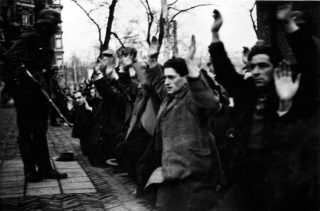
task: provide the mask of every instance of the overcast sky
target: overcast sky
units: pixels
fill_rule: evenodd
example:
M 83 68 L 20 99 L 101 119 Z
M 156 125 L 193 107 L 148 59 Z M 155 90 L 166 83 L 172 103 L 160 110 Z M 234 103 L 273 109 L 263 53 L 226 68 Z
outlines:
M 241 51 L 243 46 L 251 46 L 255 43 L 256 39 L 250 18 L 249 11 L 255 0 L 179 0 L 176 6 L 180 9 L 186 8 L 201 3 L 210 3 L 210 6 L 200 7 L 179 15 L 176 19 L 178 26 L 177 35 L 180 42 L 185 44 L 189 43 L 191 35 L 195 33 L 197 44 L 197 55 L 206 55 L 207 51 L 207 47 L 210 43 L 210 29 L 212 22 L 212 13 L 213 9 L 219 9 L 224 19 L 224 24 L 221 30 L 220 36 L 229 52 Z M 75 54 L 83 60 L 87 60 L 89 62 L 94 61 L 97 55 L 97 50 L 95 47 L 98 43 L 97 39 L 98 35 L 96 28 L 80 8 L 70 0 L 62 0 L 63 8 L 62 13 L 63 43 L 65 52 L 64 57 L 65 61 L 69 60 L 71 56 Z M 140 40 L 145 40 L 145 32 L 147 28 L 146 17 L 145 11 L 139 0 L 118 0 L 115 13 L 115 18 L 113 26 L 113 30 L 117 32 L 121 38 L 127 30 L 131 30 L 138 34 Z M 100 25 L 106 24 L 106 19 L 107 13 L 104 11 L 96 11 L 93 15 Z M 149 0 L 152 8 L 158 12 L 160 9 L 160 0 Z M 109 47 L 115 49 L 120 45 L 113 39 Z M 93 7 L 87 3 L 87 0 L 79 0 L 88 9 Z M 180 54 L 183 54 L 185 50 L 184 45 L 179 45 Z M 140 24 L 133 24 L 131 20 L 134 20 Z M 100 2 L 104 0 L 96 0 L 93 2 Z

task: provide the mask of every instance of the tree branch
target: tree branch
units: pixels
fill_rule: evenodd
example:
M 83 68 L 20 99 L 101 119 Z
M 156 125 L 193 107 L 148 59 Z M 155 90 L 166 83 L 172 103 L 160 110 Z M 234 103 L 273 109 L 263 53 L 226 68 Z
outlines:
M 117 0 L 112 0 L 111 5 L 110 3 L 109 10 L 108 23 L 107 25 L 105 38 L 101 51 L 106 50 L 104 49 L 108 49 L 111 36 L 112 23 L 113 23 L 115 7 L 117 3 Z
M 195 5 L 191 7 L 183 9 L 178 9 L 171 7 L 173 9 L 178 10 L 178 12 L 172 16 L 169 22 L 169 23 L 173 21 L 175 17 L 184 12 L 186 12 L 190 10 L 198 7 L 205 6 L 214 5 L 212 4 L 198 4 L 200 5 Z
M 161 52 L 160 51 L 162 44 L 164 36 L 164 23 L 163 25 L 164 21 L 163 14 L 162 11 L 160 15 L 159 28 L 159 32 L 158 41 L 158 45 L 157 52 Z
M 93 8 L 95 9 L 90 9 L 92 10 L 88 11 L 88 15 L 89 14 L 94 11 L 98 9 L 99 8 Z
M 98 31 L 98 36 L 100 37 L 98 37 L 100 45 L 101 46 L 103 45 L 101 32 L 101 28 L 97 22 L 91 17 L 90 12 L 92 11 L 87 12 L 82 5 L 77 2 L 77 0 L 70 0 L 72 1 L 82 10 L 91 21 L 96 26 Z
M 257 26 L 254 20 L 253 15 L 253 13 L 252 15 L 255 5 L 256 7 L 256 3 L 255 1 L 251 9 L 249 10 L 251 22 L 252 22 L 253 28 L 256 35 L 257 38 L 258 36 L 258 31 Z
M 130 35 L 124 36 L 120 39 L 127 39 L 134 38 L 140 36 L 137 34 L 133 35 Z
M 149 18 L 148 26 L 147 37 L 147 41 L 150 46 L 150 40 L 151 34 L 150 36 L 151 30 L 151 29 L 154 19 L 153 12 L 152 14 L 151 8 L 149 4 L 149 1 L 147 0 L 145 0 L 148 8 L 149 14 L 148 12 Z
M 168 8 L 174 5 L 178 0 L 173 1 L 172 3 L 168 4 Z
M 125 47 L 123 43 L 117 34 L 118 33 L 113 32 L 109 33 L 114 36 L 118 41 L 121 45 L 123 47 Z
M 149 45 L 150 45 L 151 31 L 152 25 L 154 20 L 154 16 L 152 11 L 148 0 L 145 0 L 145 4 L 142 0 L 140 0 L 141 4 L 145 7 L 146 12 L 148 21 L 147 33 L 146 40 L 148 44 Z

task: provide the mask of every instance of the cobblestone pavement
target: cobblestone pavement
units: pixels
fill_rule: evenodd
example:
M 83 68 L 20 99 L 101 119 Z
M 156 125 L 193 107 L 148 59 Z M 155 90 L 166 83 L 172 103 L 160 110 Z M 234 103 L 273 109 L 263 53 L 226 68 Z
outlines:
M 51 157 L 56 168 L 69 174 L 69 179 L 59 181 L 53 180 L 30 184 L 24 182 L 22 170 L 22 164 L 16 141 L 17 137 L 17 130 L 15 122 L 15 113 L 14 109 L 0 109 L 0 211 L 5 210 L 44 210 L 48 211 L 53 210 L 95 210 L 114 210 L 112 211 L 133 210 L 142 211 L 151 209 L 150 205 L 145 199 L 137 199 L 135 196 L 136 187 L 134 181 L 125 174 L 120 174 L 114 173 L 112 168 L 98 168 L 90 166 L 86 157 L 82 155 L 78 140 L 70 137 L 71 129 L 65 126 L 57 127 L 50 127 L 47 134 Z M 54 158 L 59 156 L 61 152 L 73 152 L 76 158 L 76 162 L 60 162 L 54 161 Z

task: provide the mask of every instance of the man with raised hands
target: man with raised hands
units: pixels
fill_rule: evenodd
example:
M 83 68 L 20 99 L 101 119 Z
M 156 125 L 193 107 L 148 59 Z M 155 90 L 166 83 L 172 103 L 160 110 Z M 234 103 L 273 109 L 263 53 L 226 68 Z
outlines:
M 215 193 L 221 174 L 220 162 L 215 143 L 214 136 L 210 133 L 210 129 L 208 125 L 208 113 L 213 110 L 217 112 L 220 110 L 221 106 L 218 95 L 216 95 L 202 78 L 199 68 L 194 64 L 193 59 L 196 45 L 194 36 L 192 36 L 190 51 L 186 59 L 180 58 L 172 58 L 165 62 L 164 67 L 164 77 L 159 77 L 156 72 L 146 71 L 147 75 L 147 85 L 158 94 L 159 97 L 163 100 L 158 113 L 155 130 L 152 141 L 144 155 L 141 159 L 138 168 L 138 176 L 144 177 L 148 181 L 146 187 L 147 189 L 152 186 L 157 188 L 156 195 L 155 210 L 211 210 L 217 203 Z M 149 169 L 148 173 L 140 174 L 142 169 Z

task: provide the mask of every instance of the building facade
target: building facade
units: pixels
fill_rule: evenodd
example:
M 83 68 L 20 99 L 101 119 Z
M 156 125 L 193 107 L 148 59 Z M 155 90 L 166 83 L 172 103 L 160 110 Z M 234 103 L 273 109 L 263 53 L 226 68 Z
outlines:
M 287 59 L 294 63 L 296 62 L 291 50 L 286 40 L 284 31 L 281 25 L 276 19 L 277 7 L 284 2 L 279 1 L 256 1 L 257 11 L 257 15 L 258 39 L 264 40 L 267 43 L 279 49 L 285 57 Z M 320 39 L 320 1 L 292 1 L 293 6 L 293 10 L 299 10 L 303 12 L 303 18 L 306 23 L 302 25 L 316 38 Z
M 38 18 L 38 14 L 42 9 L 47 8 L 52 8 L 60 12 L 63 8 L 60 0 L 0 0 L 0 17 L 3 23 L 1 28 L 0 26 L 0 43 L 5 49 L 9 49 L 22 33 L 27 32 L 33 30 L 34 24 Z M 59 69 L 58 74 L 61 75 L 64 73 L 63 68 L 63 53 L 62 36 L 63 32 L 60 27 L 60 31 L 52 38 L 52 44 L 54 47 L 54 51 L 55 53 L 53 61 L 53 65 Z

